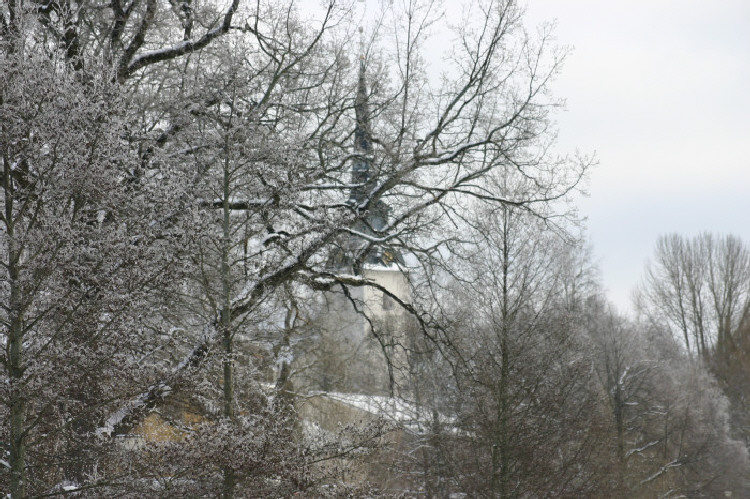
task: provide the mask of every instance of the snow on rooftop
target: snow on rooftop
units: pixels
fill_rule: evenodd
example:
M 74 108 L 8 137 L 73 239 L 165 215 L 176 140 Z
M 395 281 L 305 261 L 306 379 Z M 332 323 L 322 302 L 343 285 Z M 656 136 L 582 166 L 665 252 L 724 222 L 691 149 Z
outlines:
M 363 270 L 387 270 L 403 272 L 403 268 L 395 262 L 392 262 L 388 264 L 382 263 L 377 263 L 375 264 L 371 263 L 367 263 L 363 265 Z
M 384 396 L 337 392 L 315 392 L 310 395 L 325 397 L 350 406 L 362 411 L 400 424 L 411 429 L 422 431 L 424 426 L 431 424 L 434 416 L 429 408 L 421 407 L 414 403 L 403 399 Z M 455 423 L 455 418 L 438 413 L 438 423 L 451 425 Z

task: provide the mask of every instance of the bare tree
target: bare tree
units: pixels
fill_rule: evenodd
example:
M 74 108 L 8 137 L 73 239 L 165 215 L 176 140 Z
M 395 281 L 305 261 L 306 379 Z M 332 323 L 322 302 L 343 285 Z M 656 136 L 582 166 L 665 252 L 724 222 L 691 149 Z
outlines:
M 750 309 L 750 254 L 745 244 L 738 237 L 703 234 L 692 239 L 677 235 L 664 236 L 659 239 L 656 250 L 656 260 L 647 269 L 645 278 L 637 296 L 639 309 L 648 320 L 655 324 L 664 324 L 675 334 L 680 336 L 687 351 L 698 354 L 715 375 L 731 403 L 732 424 L 735 432 L 747 441 L 747 435 L 748 345 L 748 313 Z
M 183 138 L 175 136 L 175 154 L 187 150 L 198 162 L 199 182 L 209 181 L 213 159 L 222 158 L 218 145 L 203 141 L 198 130 L 213 111 L 205 103 L 224 114 L 233 113 L 236 125 L 252 135 L 253 143 L 234 135 L 228 146 L 238 150 L 230 168 L 242 168 L 243 179 L 231 198 L 208 193 L 196 201 L 204 207 L 220 209 L 236 223 L 243 217 L 242 266 L 248 270 L 227 315 L 241 322 L 272 294 L 290 283 L 315 291 L 378 285 L 370 280 L 331 268 L 331 258 L 345 245 L 354 268 L 360 267 L 376 248 L 390 248 L 424 260 L 440 255 L 429 228 L 456 215 L 452 204 L 457 198 L 479 198 L 488 203 L 512 205 L 546 219 L 551 212 L 546 207 L 574 189 L 589 164 L 570 160 L 550 160 L 546 155 L 549 113 L 558 102 L 546 100 L 544 90 L 560 66 L 562 55 L 553 51 L 547 59 L 548 33 L 536 44 L 523 31 L 517 6 L 511 2 L 485 6 L 469 30 L 457 34 L 462 53 L 454 53 L 439 87 L 429 81 L 420 57 L 428 26 L 436 19 L 426 5 L 412 5 L 402 14 L 387 8 L 358 66 L 350 61 L 360 51 L 351 40 L 352 28 L 326 10 L 316 30 L 305 29 L 292 14 L 264 4 L 252 37 L 241 42 L 246 88 L 239 87 L 237 81 L 206 78 L 185 83 L 198 94 L 205 89 L 205 98 L 189 98 L 199 104 L 171 121 L 180 122 Z M 501 177 L 505 168 L 518 171 L 536 186 L 534 190 L 497 195 L 483 179 L 496 173 Z M 362 179 L 349 178 L 354 161 L 366 161 L 368 170 Z M 383 224 L 373 225 L 371 213 L 387 207 Z M 194 66 L 209 76 L 215 66 L 196 60 Z M 394 37 L 387 37 L 386 21 L 394 21 Z M 354 238 L 362 243 L 348 246 L 341 241 Z M 363 138 L 369 146 L 363 150 L 357 143 Z M 361 102 L 366 102 L 367 111 L 358 111 Z
M 240 2 L 235 0 L 217 9 L 214 5 L 195 4 L 190 0 L 166 3 L 155 0 L 116 1 L 108 4 L 99 4 L 90 1 L 74 2 L 67 0 L 56 0 L 49 2 L 36 1 L 4 3 L 0 36 L 11 37 L 19 34 L 23 24 L 23 37 L 38 36 L 62 49 L 66 59 L 76 71 L 103 57 L 105 65 L 115 67 L 116 78 L 122 82 L 144 68 L 202 50 L 231 29 L 244 29 L 252 31 L 254 27 L 248 24 L 241 27 L 232 24 Z M 31 15 L 34 21 L 25 24 Z
M 172 277 L 180 275 L 178 243 L 188 248 L 185 228 L 177 218 L 165 219 L 162 203 L 178 203 L 182 189 L 178 172 L 165 164 L 157 183 L 145 181 L 137 186 L 128 180 L 130 169 L 140 161 L 127 140 L 128 105 L 100 67 L 101 74 L 74 72 L 61 63 L 60 53 L 28 42 L 2 54 L 0 85 L 0 111 L 3 178 L 0 244 L 2 248 L 2 363 L 3 441 L 7 443 L 10 473 L 2 477 L 13 498 L 43 493 L 58 480 L 83 480 L 108 455 L 92 432 L 105 413 L 148 385 L 148 379 L 161 376 L 163 365 L 152 356 L 160 343 L 152 332 L 156 323 L 144 315 L 144 309 L 157 310 L 165 305 L 163 298 Z
M 583 294 L 597 291 L 575 267 L 581 249 L 570 235 L 564 239 L 534 214 L 515 206 L 477 206 L 474 214 L 463 216 L 462 244 L 454 245 L 455 256 L 447 294 L 437 293 L 445 315 L 441 338 L 448 362 L 436 387 L 422 393 L 422 403 L 440 413 L 439 428 L 431 428 L 420 442 L 426 481 L 438 494 L 457 492 L 502 497 L 522 497 L 528 495 L 594 494 L 597 483 L 594 461 L 597 451 L 596 412 L 598 396 L 586 373 L 590 365 L 576 323 L 579 319 L 571 287 Z M 509 171 L 495 192 L 512 192 L 523 189 L 526 181 Z
M 750 309 L 750 253 L 740 240 L 733 236 L 719 237 L 707 233 L 691 239 L 676 235 L 659 237 L 656 249 L 656 260 L 647 268 L 645 278 L 639 293 L 639 306 L 646 315 L 656 321 L 663 321 L 683 340 L 686 350 L 707 358 L 714 354 L 724 357 L 731 355 L 742 341 L 737 333 L 747 320 Z
M 728 491 L 742 495 L 747 485 L 738 471 L 747 465 L 747 453 L 740 442 L 733 439 L 729 430 L 727 404 L 711 376 L 700 363 L 688 359 L 666 332 L 658 329 L 644 330 L 644 326 L 631 323 L 615 314 L 601 301 L 591 300 L 586 309 L 584 327 L 591 339 L 592 357 L 604 403 L 610 414 L 610 424 L 603 426 L 604 435 L 610 434 L 611 461 L 608 470 L 606 455 L 600 460 L 606 471 L 602 477 L 612 488 L 611 493 L 621 495 L 660 495 L 672 493 L 691 495 L 718 495 Z

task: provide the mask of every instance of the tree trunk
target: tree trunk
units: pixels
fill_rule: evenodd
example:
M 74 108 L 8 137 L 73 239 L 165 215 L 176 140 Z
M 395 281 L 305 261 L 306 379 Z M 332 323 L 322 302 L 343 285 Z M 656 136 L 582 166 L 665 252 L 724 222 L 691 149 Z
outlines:
M 10 294 L 10 323 L 8 343 L 8 352 L 9 374 L 11 388 L 10 405 L 10 459 L 11 475 L 10 492 L 13 499 L 25 497 L 25 463 L 26 445 L 24 432 L 26 403 L 23 385 L 23 319 L 18 278 L 17 257 L 15 250 L 14 240 L 11 236 L 9 253 Z
M 229 133 L 225 137 L 225 151 L 223 178 L 223 207 L 221 260 L 222 306 L 220 315 L 223 344 L 223 415 L 230 425 L 234 421 L 234 384 L 233 361 L 233 335 L 231 324 L 232 320 L 231 313 L 231 272 L 229 260 L 231 249 L 230 203 L 231 181 L 229 151 Z M 222 498 L 229 499 L 234 498 L 234 491 L 236 483 L 236 476 L 231 466 L 227 465 L 223 470 Z
M 507 488 L 510 463 L 508 437 L 509 410 L 508 397 L 509 358 L 510 310 L 509 295 L 510 249 L 509 232 L 509 215 L 506 208 L 503 212 L 502 267 L 502 287 L 501 306 L 502 322 L 500 330 L 500 352 L 501 356 L 500 375 L 496 390 L 497 417 L 495 435 L 495 442 L 492 449 L 493 472 L 492 477 L 492 490 L 501 498 L 507 497 Z
M 10 466 L 11 470 L 10 489 L 10 497 L 14 499 L 25 497 L 25 464 L 26 444 L 24 431 L 26 404 L 23 379 L 23 355 L 24 313 L 23 298 L 20 280 L 20 259 L 21 253 L 15 233 L 13 204 L 14 198 L 14 191 L 9 158 L 4 157 L 3 185 L 6 234 L 8 241 L 7 266 L 10 290 L 8 343 L 6 354 L 10 386 Z

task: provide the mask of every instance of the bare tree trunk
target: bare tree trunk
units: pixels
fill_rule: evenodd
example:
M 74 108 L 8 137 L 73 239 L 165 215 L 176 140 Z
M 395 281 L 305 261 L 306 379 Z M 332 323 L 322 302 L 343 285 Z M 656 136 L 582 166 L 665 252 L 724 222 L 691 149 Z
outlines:
M 8 259 L 8 266 L 10 282 L 10 323 L 7 349 L 8 367 L 11 388 L 10 403 L 10 459 L 11 475 L 10 492 L 13 499 L 25 497 L 25 464 L 26 444 L 24 431 L 26 403 L 23 385 L 23 315 L 18 265 L 19 254 L 10 221 L 7 225 L 9 242 Z M 6 208 L 9 203 L 6 189 Z
M 225 137 L 225 152 L 223 178 L 223 207 L 221 260 L 222 306 L 220 316 L 223 339 L 223 415 L 231 425 L 234 419 L 234 388 L 232 323 L 231 310 L 231 283 L 230 266 L 229 262 L 231 247 L 230 205 L 230 190 L 231 186 L 229 150 L 229 133 Z M 229 499 L 234 498 L 234 491 L 236 483 L 236 477 L 232 468 L 228 465 L 223 471 L 222 498 Z
M 4 153 L 3 163 L 4 219 L 8 243 L 7 256 L 7 264 L 10 293 L 8 308 L 9 318 L 8 337 L 6 355 L 10 386 L 10 466 L 11 470 L 10 497 L 14 499 L 25 497 L 25 464 L 26 444 L 24 431 L 26 404 L 23 385 L 23 354 L 24 314 L 23 299 L 20 281 L 20 263 L 21 251 L 15 232 L 14 207 L 14 191 L 10 159 Z
M 501 306 L 502 322 L 500 332 L 500 352 L 501 356 L 500 377 L 496 390 L 497 415 L 495 441 L 492 451 L 493 470 L 492 477 L 492 490 L 496 492 L 500 498 L 507 497 L 508 476 L 510 464 L 508 439 L 509 411 L 508 396 L 509 358 L 510 311 L 509 294 L 510 251 L 509 242 L 509 214 L 507 208 L 503 208 L 502 247 L 502 287 Z

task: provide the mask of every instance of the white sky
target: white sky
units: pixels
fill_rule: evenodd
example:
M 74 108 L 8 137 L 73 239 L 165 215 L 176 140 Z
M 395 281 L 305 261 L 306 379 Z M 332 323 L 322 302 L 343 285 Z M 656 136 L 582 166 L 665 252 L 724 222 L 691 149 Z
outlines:
M 533 25 L 546 20 L 557 20 L 557 42 L 575 47 L 553 89 L 556 95 L 567 99 L 567 110 L 559 115 L 560 151 L 595 152 L 600 165 L 593 171 L 589 187 L 590 197 L 579 204 L 588 220 L 589 234 L 609 297 L 623 311 L 629 310 L 630 293 L 641 277 L 645 262 L 651 257 L 657 236 L 671 231 L 690 236 L 700 232 L 735 233 L 750 243 L 750 44 L 750 0 L 528 0 L 527 23 Z

